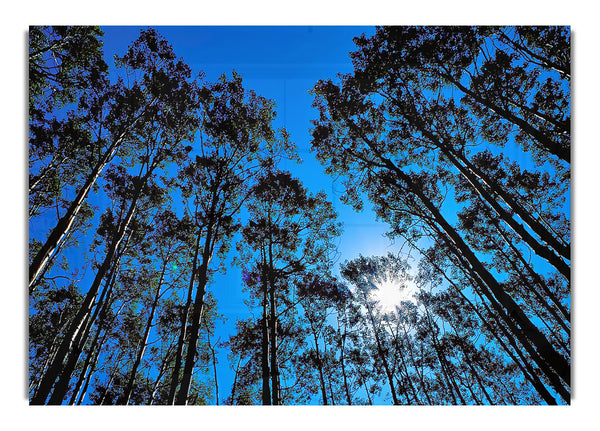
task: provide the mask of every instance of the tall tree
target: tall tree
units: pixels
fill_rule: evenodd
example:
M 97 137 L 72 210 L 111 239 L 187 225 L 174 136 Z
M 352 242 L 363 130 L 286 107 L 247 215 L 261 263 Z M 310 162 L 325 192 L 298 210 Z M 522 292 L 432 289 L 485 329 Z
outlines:
M 468 273 L 476 288 L 491 305 L 500 318 L 529 353 L 530 360 L 568 401 L 565 391 L 570 384 L 569 361 L 540 328 L 519 296 L 506 288 L 505 281 L 493 273 L 484 256 L 469 245 L 459 229 L 451 224 L 453 185 L 459 181 L 470 190 L 469 199 L 481 201 L 534 252 L 548 261 L 565 279 L 569 278 L 568 243 L 539 218 L 532 217 L 521 203 L 527 199 L 505 190 L 500 177 L 487 176 L 484 168 L 477 168 L 468 158 L 467 145 L 489 149 L 499 141 L 494 138 L 488 143 L 475 140 L 475 122 L 483 120 L 473 105 L 482 106 L 498 115 L 493 98 L 483 102 L 468 92 L 458 108 L 445 85 L 461 86 L 459 77 L 477 73 L 480 57 L 474 53 L 490 49 L 488 40 L 481 40 L 471 28 L 380 28 L 372 38 L 361 37 L 356 40 L 360 50 L 353 54 L 355 73 L 341 77 L 340 85 L 320 81 L 314 90 L 320 115 L 313 131 L 313 148 L 332 174 L 338 173 L 346 176 L 346 202 L 361 207 L 360 191 L 366 193 L 375 204 L 377 215 L 390 223 L 392 234 L 403 236 L 413 241 L 439 239 L 454 264 Z M 522 128 L 522 119 L 515 110 L 501 119 L 521 128 L 512 142 L 536 142 L 540 145 L 531 157 L 534 163 L 541 151 L 553 151 L 553 144 L 565 146 L 564 135 L 557 135 L 554 129 L 543 129 L 538 124 Z M 535 86 L 536 72 L 508 62 L 503 68 L 486 69 L 490 79 L 523 81 L 526 86 Z M 553 166 L 545 165 L 541 168 L 561 178 L 569 168 L 556 159 Z M 503 80 L 501 86 L 513 101 L 521 97 Z M 515 237 L 511 234 L 498 241 L 499 247 L 506 241 L 512 246 Z M 565 92 L 558 91 L 553 96 L 557 101 L 565 97 Z M 512 253 L 525 254 L 520 248 L 513 248 Z M 511 142 L 507 132 L 501 140 Z M 349 175 L 350 172 L 362 172 L 360 176 Z M 528 224 L 523 227 L 519 218 Z
M 129 159 L 135 173 L 131 174 L 122 165 L 110 172 L 114 179 L 112 185 L 114 192 L 122 196 L 122 216 L 114 229 L 106 246 L 106 254 L 96 273 L 95 277 L 77 314 L 64 335 L 60 348 L 50 367 L 44 376 L 36 393 L 31 400 L 32 404 L 44 403 L 76 339 L 83 334 L 84 324 L 92 314 L 93 304 L 102 283 L 113 266 L 117 252 L 128 232 L 140 201 L 146 198 L 160 200 L 161 191 L 154 181 L 155 171 L 169 161 L 179 162 L 185 157 L 191 148 L 182 143 L 192 140 L 197 124 L 195 82 L 189 82 L 190 69 L 182 62 L 174 62 L 174 56 L 167 43 L 152 31 L 146 31 L 132 46 L 130 50 L 120 61 L 135 71 L 148 67 L 143 77 L 144 86 L 148 88 L 150 97 L 155 93 L 166 95 L 168 103 L 164 105 L 153 104 L 145 113 L 144 120 L 137 126 L 135 135 L 129 138 L 138 151 Z M 77 356 L 79 348 L 71 353 Z M 130 107 L 136 104 L 126 104 Z M 65 230 L 59 228 L 56 232 Z
M 322 268 L 330 258 L 332 247 L 331 239 L 338 235 L 340 227 L 331 204 L 325 200 L 325 195 L 321 192 L 312 197 L 299 181 L 286 172 L 268 171 L 253 189 L 252 199 L 248 206 L 251 218 L 243 231 L 244 243 L 239 243 L 238 248 L 243 253 L 245 262 L 253 262 L 254 274 L 257 289 L 254 293 L 262 302 L 262 349 L 263 403 L 277 405 L 281 402 L 278 351 L 278 339 L 280 332 L 282 314 L 294 307 L 290 304 L 291 286 L 290 280 L 308 267 Z M 270 385 L 271 397 L 266 396 L 269 386 L 267 375 L 271 380 Z M 284 307 L 279 311 L 279 305 Z
M 74 223 L 78 214 L 105 167 L 118 155 L 125 158 L 129 153 L 145 149 L 136 147 L 136 141 L 141 137 L 149 134 L 151 125 L 155 123 L 155 133 L 161 126 L 186 136 L 185 128 L 193 127 L 193 113 L 196 103 L 193 99 L 194 89 L 189 80 L 191 73 L 189 67 L 177 59 L 169 44 L 153 30 L 144 30 L 128 51 L 118 62 L 134 80 L 126 82 L 122 79 L 112 86 L 100 67 L 90 80 L 91 89 L 79 98 L 79 108 L 84 113 L 74 121 L 70 134 L 61 134 L 61 139 L 71 146 L 76 145 L 78 151 L 84 150 L 83 158 L 77 157 L 78 164 L 86 169 L 71 201 L 65 203 L 65 211 L 31 261 L 29 272 L 29 284 L 34 284 L 53 254 L 55 254 Z M 75 161 L 71 155 L 66 154 L 71 161 Z
M 288 140 L 285 130 L 277 131 L 273 128 L 272 121 L 275 115 L 272 102 L 244 89 L 241 77 L 234 73 L 230 80 L 223 76 L 215 83 L 204 87 L 200 93 L 203 110 L 200 142 L 195 160 L 182 168 L 180 175 L 183 195 L 193 210 L 188 211 L 195 223 L 197 251 L 194 256 L 196 270 L 190 276 L 190 290 L 195 285 L 193 302 L 190 306 L 191 314 L 189 320 L 183 313 L 180 340 L 189 335 L 181 380 L 179 376 L 179 363 L 183 349 L 182 343 L 178 346 L 176 363 L 172 376 L 171 393 L 173 397 L 179 381 L 179 389 L 173 401 L 177 404 L 186 404 L 196 356 L 196 344 L 198 339 L 206 291 L 212 272 L 211 261 L 216 253 L 222 262 L 229 247 L 229 242 L 237 227 L 235 219 L 248 195 L 255 176 L 280 158 L 294 157 L 293 146 Z

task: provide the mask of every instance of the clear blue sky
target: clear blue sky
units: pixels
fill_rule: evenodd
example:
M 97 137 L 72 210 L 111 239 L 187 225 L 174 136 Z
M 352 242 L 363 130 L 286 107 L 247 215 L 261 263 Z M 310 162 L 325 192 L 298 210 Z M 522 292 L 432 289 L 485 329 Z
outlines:
M 314 98 L 308 92 L 319 79 L 335 78 L 336 74 L 353 71 L 349 53 L 355 49 L 352 38 L 363 33 L 374 34 L 374 27 L 315 26 L 273 27 L 243 27 L 212 26 L 208 27 L 155 27 L 172 45 L 177 56 L 182 57 L 195 74 L 203 70 L 206 81 L 213 81 L 223 74 L 231 75 L 232 69 L 242 75 L 245 88 L 276 102 L 277 117 L 275 127 L 286 127 L 304 162 L 300 165 L 289 164 L 282 167 L 291 171 L 313 193 L 323 189 L 334 205 L 344 226 L 344 233 L 339 242 L 340 262 L 363 255 L 384 254 L 391 249 L 389 240 L 382 236 L 387 226 L 376 222 L 368 204 L 360 214 L 338 201 L 343 188 L 341 183 L 334 184 L 333 179 L 323 173 L 323 169 L 310 151 L 310 121 L 318 117 L 317 110 L 311 107 Z M 240 272 L 238 268 L 230 268 L 226 276 L 216 276 L 213 284 L 209 289 L 217 298 L 220 312 L 229 319 L 224 323 L 218 321 L 216 338 L 225 341 L 234 327 L 237 318 L 243 319 L 249 317 L 249 311 L 243 302 Z M 114 53 L 121 55 L 139 34 L 140 27 L 109 27 L 104 27 L 105 55 L 112 70 Z M 228 396 L 233 377 L 227 364 L 226 351 L 222 349 L 219 356 L 219 387 L 221 400 Z

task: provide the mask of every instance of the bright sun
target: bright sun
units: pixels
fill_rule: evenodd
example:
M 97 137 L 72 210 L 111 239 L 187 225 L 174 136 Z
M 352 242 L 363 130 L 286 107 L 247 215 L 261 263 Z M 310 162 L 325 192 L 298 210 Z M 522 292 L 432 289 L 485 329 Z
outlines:
M 395 311 L 395 307 L 400 305 L 402 301 L 409 302 L 416 302 L 413 290 L 406 281 L 397 280 L 386 278 L 375 284 L 377 289 L 372 292 L 375 300 L 377 301 L 383 312 L 387 313 Z

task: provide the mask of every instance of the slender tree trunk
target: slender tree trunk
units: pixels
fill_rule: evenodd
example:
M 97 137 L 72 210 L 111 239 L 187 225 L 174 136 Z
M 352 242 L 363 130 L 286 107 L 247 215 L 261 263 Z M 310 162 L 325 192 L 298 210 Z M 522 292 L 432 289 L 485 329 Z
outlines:
M 425 387 L 423 371 L 419 371 L 418 367 L 416 363 L 415 358 L 413 346 L 410 341 L 406 327 L 402 324 L 402 328 L 404 336 L 412 364 L 413 368 L 419 379 L 421 389 L 424 393 L 426 398 L 429 405 L 432 405 L 432 402 Z M 419 392 L 412 388 L 415 394 L 415 399 L 418 400 L 418 398 L 416 395 Z M 405 366 L 406 370 L 408 370 L 408 366 Z
M 240 353 L 239 357 L 235 371 L 233 384 L 232 385 L 231 393 L 230 397 L 231 401 L 231 405 L 235 405 L 235 398 L 237 390 L 237 384 L 240 366 L 242 360 L 242 356 Z
M 524 296 L 524 299 L 528 299 L 531 304 L 531 301 L 535 301 L 534 305 L 539 306 L 546 310 L 553 318 L 555 322 L 562 327 L 567 334 L 569 333 L 569 328 L 566 322 L 558 314 L 556 310 L 539 291 L 531 280 L 526 278 L 521 268 L 518 267 L 516 259 L 518 260 L 523 264 L 528 266 L 522 255 L 519 252 L 512 244 L 510 248 L 513 252 L 513 257 L 503 250 L 501 244 L 500 244 L 492 238 L 492 241 L 496 247 L 498 254 L 506 260 L 512 269 L 514 275 L 521 281 L 524 292 L 532 296 L 528 297 Z M 514 257 L 515 253 L 519 256 Z M 537 279 L 541 280 L 538 275 Z M 540 316 L 536 311 L 536 315 Z
M 545 259 L 559 271 L 568 281 L 570 278 L 570 266 L 545 245 L 537 241 L 521 224 L 517 222 L 509 212 L 503 208 L 485 188 L 480 184 L 475 175 L 455 159 L 449 150 L 445 153 L 482 198 L 488 203 L 507 225 L 509 225 L 537 254 Z M 510 208 L 538 234 L 540 238 L 565 257 L 570 260 L 570 247 L 565 246 L 552 235 L 536 220 L 510 197 L 508 194 L 503 192 L 501 188 L 497 187 L 493 189 L 495 193 L 499 194 L 503 200 L 508 201 Z M 477 177 L 484 178 L 481 172 Z
M 180 387 L 175 400 L 175 405 L 187 405 L 189 393 L 197 352 L 197 343 L 199 336 L 200 321 L 202 317 L 204 305 L 204 299 L 206 284 L 206 274 L 199 276 L 199 281 L 190 321 L 188 348 L 186 354 L 186 358 L 183 369 L 183 373 Z
M 122 397 L 122 404 L 128 405 L 129 403 L 135 381 L 137 370 L 143 358 L 148 342 L 149 335 L 152 327 L 155 313 L 161 293 L 161 289 L 166 269 L 167 262 L 164 262 L 163 265 L 153 301 L 151 307 L 150 312 L 142 339 L 140 343 L 140 347 L 131 371 L 129 379 L 124 393 Z
M 214 245 L 213 242 L 213 235 L 216 235 L 218 227 L 214 227 L 214 225 L 209 223 L 202 254 L 202 262 L 199 269 L 198 284 L 190 322 L 189 340 L 180 388 L 175 401 L 175 405 L 186 405 L 188 400 L 188 396 L 191 385 L 191 381 L 197 353 L 197 345 L 204 304 L 204 297 L 206 290 L 206 286 L 208 279 L 208 268 L 212 255 Z
M 153 405 L 162 377 L 166 374 L 167 369 L 172 353 L 174 346 L 172 343 L 167 350 L 165 354 L 163 359 L 162 359 L 160 368 L 153 385 L 152 391 L 148 401 L 148 405 Z
M 417 392 L 413 385 L 412 380 L 409 373 L 409 370 L 401 350 L 397 344 L 397 351 L 400 357 L 402 368 L 403 368 L 414 400 L 417 405 L 420 405 L 421 403 L 417 395 Z
M 187 327 L 187 318 L 192 302 L 193 292 L 197 270 L 197 266 L 200 244 L 201 234 L 202 230 L 200 229 L 197 235 L 192 264 L 192 268 L 185 306 L 181 315 L 180 331 L 177 344 L 177 348 L 175 356 L 175 362 L 173 371 L 171 377 L 168 404 L 174 405 L 176 392 L 179 381 L 179 376 L 182 364 L 183 350 L 185 342 Z
M 489 405 L 496 405 L 488 393 L 487 390 L 474 366 L 468 354 L 462 345 L 461 346 L 466 362 L 468 366 L 471 371 L 473 376 L 476 380 L 480 389 L 484 395 Z
M 56 357 L 44 376 L 37 391 L 32 399 L 30 404 L 35 405 L 44 404 L 48 395 L 64 366 L 64 361 L 68 354 L 75 345 L 77 338 L 85 328 L 85 324 L 91 311 L 101 283 L 110 269 L 114 258 L 132 219 L 141 193 L 142 181 L 139 181 L 134 197 L 130 205 L 126 216 L 116 233 L 110 245 L 104 260 L 97 272 L 94 280 L 78 312 L 75 316 L 64 337 Z M 144 182 L 146 181 L 151 170 L 144 177 Z
M 313 326 L 313 336 L 315 345 L 316 359 L 319 373 L 319 377 L 320 381 L 323 405 L 328 405 L 326 389 L 324 376 L 323 371 L 322 361 L 320 355 L 317 335 L 315 330 Z M 311 327 L 313 325 L 311 321 Z
M 86 359 L 86 366 L 84 366 L 84 371 L 82 371 L 81 378 L 84 378 L 83 385 L 81 391 L 75 391 L 73 395 L 77 394 L 78 395 L 76 399 L 74 397 L 70 400 L 69 404 L 71 405 L 75 404 L 80 406 L 83 401 L 87 392 L 91 378 L 95 370 L 100 352 L 108 335 L 108 331 L 105 331 L 103 337 L 98 341 L 97 346 L 90 353 L 93 355 L 89 355 Z M 89 357 L 89 363 L 87 363 Z M 78 387 L 80 384 L 78 381 Z
M 546 376 L 552 385 L 565 401 L 569 402 L 570 398 L 570 394 L 561 381 L 560 377 L 547 361 L 540 357 L 539 352 L 534 346 L 534 342 L 528 338 L 513 319 L 513 315 L 508 313 L 496 299 L 487 289 L 485 282 L 479 278 L 478 274 L 473 271 L 466 263 L 462 263 L 463 267 L 469 272 L 470 277 L 479 288 L 474 289 L 483 301 L 484 296 L 488 301 L 496 314 L 492 313 L 492 315 L 496 316 L 504 322 L 512 334 L 521 344 L 530 356 L 533 361 Z M 515 347 L 516 351 L 521 355 L 519 348 Z M 455 253 L 460 262 L 461 258 Z M 523 358 L 526 364 L 528 361 Z M 504 327 L 499 322 L 499 326 Z
M 275 294 L 275 290 L 274 267 L 271 241 L 269 238 L 269 245 L 268 256 L 269 260 L 268 273 L 270 301 L 270 356 L 271 378 L 272 404 L 275 405 L 280 405 L 279 373 L 277 352 L 278 348 L 277 331 L 277 312 Z
M 370 393 L 366 384 L 366 379 L 363 383 L 367 397 L 369 406 L 370 405 L 372 405 L 372 400 L 370 394 Z
M 434 228 L 439 228 L 443 234 L 442 236 L 449 246 L 456 254 L 458 259 L 468 262 L 467 266 L 483 281 L 484 289 L 489 295 L 494 297 L 507 310 L 507 315 L 517 323 L 524 334 L 536 347 L 539 354 L 562 379 L 569 385 L 570 381 L 570 367 L 568 361 L 553 348 L 546 338 L 529 319 L 518 305 L 503 289 L 493 276 L 479 260 L 456 231 L 441 214 L 437 208 L 425 194 L 421 186 L 413 181 L 412 177 L 406 174 L 393 163 L 378 152 L 376 146 L 361 132 L 360 134 L 365 142 L 390 171 L 396 175 L 398 179 L 407 185 L 408 190 L 414 194 L 426 208 L 430 215 L 426 220 L 435 224 Z M 350 122 L 351 128 L 356 129 L 356 125 Z M 405 192 L 402 186 L 397 185 L 401 191 Z
M 207 336 L 207 340 L 208 346 L 211 352 L 212 361 L 213 365 L 214 383 L 215 387 L 215 403 L 218 407 L 219 403 L 219 391 L 217 373 L 217 365 L 216 354 L 215 349 L 211 342 L 210 335 L 210 329 L 205 321 L 205 327 Z M 216 343 L 218 344 L 219 339 Z
M 48 350 L 48 354 L 40 371 L 38 375 L 33 377 L 30 383 L 30 393 L 32 388 L 34 393 L 37 391 L 41 382 L 41 380 L 46 373 L 53 361 L 57 354 L 61 344 L 60 335 L 66 328 L 71 323 L 66 319 L 63 321 L 67 310 L 64 307 L 59 314 L 59 321 L 50 347 Z
M 29 285 L 33 285 L 42 271 L 47 264 L 49 259 L 52 255 L 57 253 L 65 236 L 70 230 L 76 217 L 94 184 L 106 166 L 112 159 L 129 132 L 133 129 L 147 108 L 155 104 L 158 98 L 154 98 L 149 104 L 143 107 L 142 111 L 137 113 L 122 133 L 114 140 L 110 146 L 104 153 L 88 177 L 76 197 L 71 203 L 65 215 L 61 217 L 54 229 L 52 230 L 41 249 L 37 253 L 29 267 Z
M 346 399 L 348 405 L 352 405 L 352 401 L 349 388 L 347 377 L 344 360 L 345 356 L 345 352 L 346 330 L 347 330 L 346 325 L 346 321 L 344 317 L 344 332 L 341 336 L 340 360 L 340 362 L 342 371 L 344 388 Z M 339 321 L 339 315 L 338 318 L 338 333 L 340 332 Z
M 52 268 L 54 262 L 58 255 L 56 252 L 55 254 L 51 255 L 43 269 L 40 272 L 38 276 L 29 287 L 29 293 L 31 294 L 36 291 L 40 283 L 44 278 L 47 271 Z M 72 235 L 74 230 L 70 230 L 64 237 L 62 241 L 63 244 L 67 242 Z
M 370 322 L 371 323 L 373 332 L 376 342 L 378 354 L 383 364 L 385 372 L 387 377 L 391 395 L 393 400 L 394 405 L 400 405 L 399 401 L 397 397 L 396 392 L 394 385 L 393 376 L 384 353 L 383 346 L 380 339 L 378 329 L 375 323 L 371 308 L 368 305 L 366 294 L 363 293 Z
M 263 309 L 261 326 L 262 334 L 261 345 L 262 395 L 262 401 L 263 405 L 271 405 L 270 377 L 269 356 L 269 321 L 267 313 L 268 301 L 268 285 L 266 273 L 266 263 L 263 257 L 261 282 L 263 291 Z

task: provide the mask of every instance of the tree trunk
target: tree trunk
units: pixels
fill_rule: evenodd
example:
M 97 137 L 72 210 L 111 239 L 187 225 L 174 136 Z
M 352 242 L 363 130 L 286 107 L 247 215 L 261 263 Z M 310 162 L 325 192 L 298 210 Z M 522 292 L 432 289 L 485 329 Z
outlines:
M 346 325 L 346 321 L 344 317 L 344 332 L 341 336 L 340 362 L 342 370 L 344 388 L 346 399 L 348 405 L 352 405 L 352 402 L 346 372 L 344 359 L 345 355 L 345 351 L 346 329 L 347 331 Z M 338 333 L 340 332 L 339 321 L 339 315 L 338 318 Z
M 185 342 L 187 327 L 187 318 L 192 302 L 193 291 L 195 282 L 195 278 L 197 271 L 197 266 L 201 235 L 202 230 L 200 229 L 197 236 L 192 263 L 192 269 L 186 302 L 181 315 L 181 327 L 178 339 L 174 368 L 171 377 L 171 381 L 169 393 L 168 404 L 174 405 L 176 392 L 179 381 L 179 375 L 181 368 L 183 349 Z
M 110 245 L 104 260 L 98 271 L 92 284 L 78 312 L 71 323 L 64 337 L 56 357 L 44 376 L 37 391 L 29 404 L 35 405 L 44 404 L 55 382 L 63 368 L 64 361 L 68 353 L 72 349 L 77 338 L 85 328 L 84 325 L 91 311 L 101 283 L 108 272 L 115 256 L 118 248 L 122 241 L 133 217 L 141 193 L 142 181 L 140 181 L 136 190 L 135 189 L 134 197 L 130 205 L 126 216 L 116 233 Z M 144 182 L 148 178 L 150 171 L 144 177 Z
M 316 358 L 319 374 L 323 404 L 324 405 L 328 405 L 326 390 L 325 381 L 323 373 L 323 369 L 322 362 L 319 349 L 318 340 L 316 332 L 313 327 L 313 335 L 315 346 Z
M 275 405 L 280 405 L 279 373 L 277 351 L 278 347 L 277 334 L 277 306 L 275 298 L 275 283 L 273 257 L 271 238 L 269 238 L 269 245 L 268 256 L 269 260 L 268 269 L 268 274 L 270 301 L 270 356 L 271 378 L 272 404 Z
M 267 311 L 268 303 L 268 284 L 266 274 L 266 264 L 264 259 L 263 259 L 261 283 L 262 283 L 263 293 L 263 309 L 261 326 L 262 334 L 261 345 L 262 395 L 262 401 L 263 405 L 271 405 L 269 358 L 269 328 Z
M 215 403 L 218 407 L 219 403 L 219 391 L 217 375 L 217 365 L 216 354 L 215 349 L 211 342 L 210 335 L 210 330 L 207 323 L 205 321 L 205 326 L 206 330 L 208 347 L 210 348 L 213 365 L 213 369 L 215 389 Z M 218 344 L 219 339 L 216 343 Z
M 125 392 L 122 397 L 122 404 L 128 405 L 129 403 L 135 380 L 137 370 L 143 358 L 148 342 L 149 335 L 151 330 L 155 313 L 161 293 L 161 289 L 166 269 L 167 262 L 164 262 L 163 265 L 153 301 L 151 307 L 150 312 L 140 346 L 139 350 L 132 368 Z
M 180 388 L 175 401 L 175 405 L 187 405 L 188 397 L 197 351 L 197 343 L 199 336 L 200 325 L 202 317 L 204 304 L 204 297 L 206 290 L 206 286 L 208 279 L 208 268 L 212 255 L 214 245 L 213 238 L 217 234 L 212 230 L 218 230 L 218 227 L 215 228 L 212 224 L 208 224 L 207 231 L 202 256 L 202 262 L 199 269 L 198 284 L 191 317 L 188 347 L 183 372 Z
M 125 134 L 123 133 L 119 138 L 115 140 L 94 168 L 75 198 L 71 203 L 65 214 L 60 219 L 32 261 L 29 267 L 29 286 L 31 287 L 35 282 L 53 254 L 57 252 L 62 241 L 71 228 L 79 211 L 96 181 L 105 167 L 110 161 L 114 155 Z

